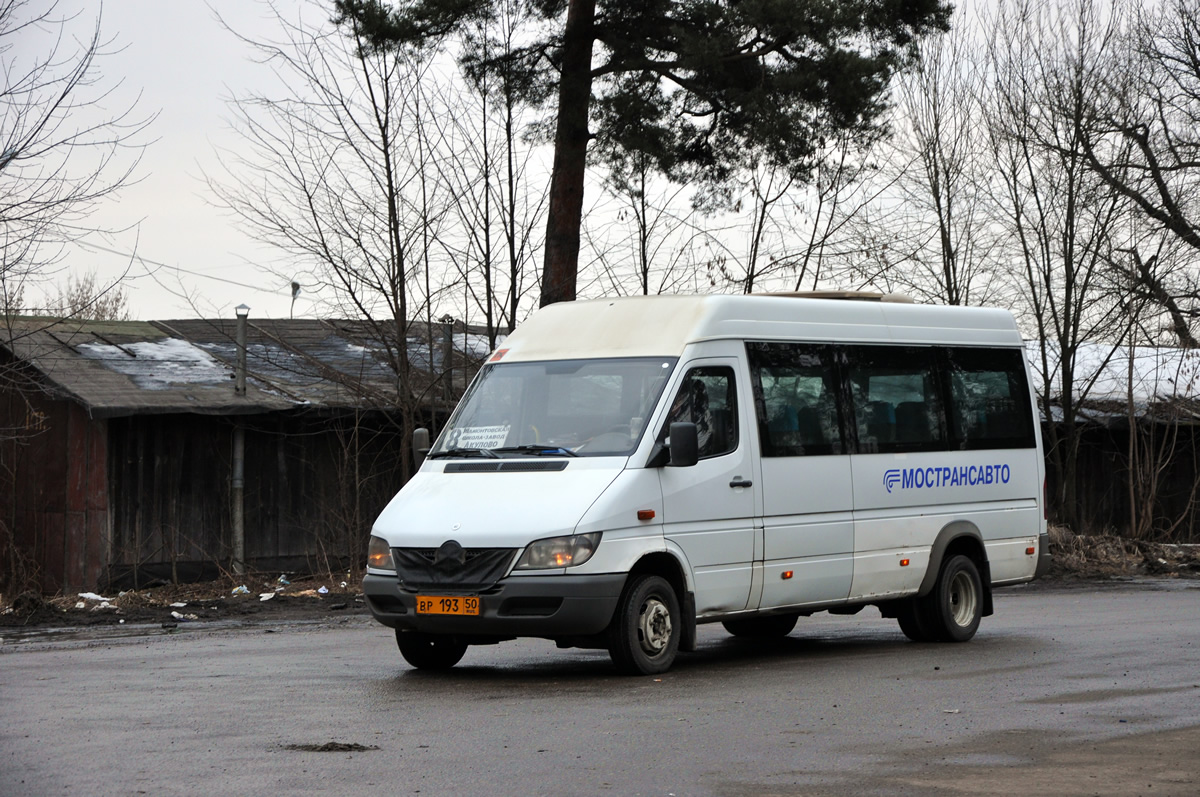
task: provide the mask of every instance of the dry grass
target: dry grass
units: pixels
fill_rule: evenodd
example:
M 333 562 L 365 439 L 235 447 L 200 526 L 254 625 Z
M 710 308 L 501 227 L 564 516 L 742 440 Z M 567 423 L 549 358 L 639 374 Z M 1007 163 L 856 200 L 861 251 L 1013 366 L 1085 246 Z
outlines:
M 1114 535 L 1077 535 L 1064 527 L 1051 525 L 1049 531 L 1052 560 L 1050 575 L 1071 578 L 1103 578 L 1144 576 L 1167 577 L 1200 577 L 1200 545 L 1170 545 L 1132 540 Z

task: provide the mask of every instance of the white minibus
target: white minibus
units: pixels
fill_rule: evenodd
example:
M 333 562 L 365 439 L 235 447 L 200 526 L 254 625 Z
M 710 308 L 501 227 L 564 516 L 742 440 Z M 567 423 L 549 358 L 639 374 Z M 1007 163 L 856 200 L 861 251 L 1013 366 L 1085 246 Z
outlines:
M 787 635 L 800 617 L 823 611 L 846 615 L 874 605 L 915 642 L 969 641 L 992 608 L 992 588 L 1031 581 L 1048 566 L 1041 441 L 1021 335 L 1005 310 L 914 304 L 899 297 L 855 294 L 852 299 L 791 295 L 637 297 L 556 304 L 537 311 L 492 353 L 431 447 L 425 433 L 421 468 L 379 515 L 371 535 L 363 594 L 375 619 L 394 630 L 402 657 L 417 668 L 448 668 L 471 646 L 530 636 L 553 640 L 561 647 L 605 648 L 623 673 L 648 674 L 666 671 L 679 652 L 695 649 L 697 623 L 721 622 L 732 635 L 755 637 Z

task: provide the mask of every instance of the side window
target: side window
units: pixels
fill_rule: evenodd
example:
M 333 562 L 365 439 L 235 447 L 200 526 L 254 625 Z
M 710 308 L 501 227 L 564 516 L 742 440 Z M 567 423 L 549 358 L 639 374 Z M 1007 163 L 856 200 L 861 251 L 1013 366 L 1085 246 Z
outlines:
M 1023 448 L 1034 446 L 1033 421 L 1025 368 L 1020 351 L 958 348 L 944 350 L 953 408 L 949 414 L 951 433 L 966 449 Z
M 762 455 L 767 457 L 841 454 L 845 452 L 838 407 L 833 348 L 828 345 L 750 342 L 746 346 L 750 364 Z
M 933 347 L 891 346 L 848 346 L 849 356 L 848 380 L 860 453 L 925 451 L 945 449 L 945 424 Z
M 659 440 L 665 440 L 669 433 L 670 423 L 691 422 L 697 426 L 700 459 L 731 453 L 738 446 L 736 388 L 733 371 L 728 366 L 692 368 L 685 376 L 672 402 L 667 421 L 660 433 Z

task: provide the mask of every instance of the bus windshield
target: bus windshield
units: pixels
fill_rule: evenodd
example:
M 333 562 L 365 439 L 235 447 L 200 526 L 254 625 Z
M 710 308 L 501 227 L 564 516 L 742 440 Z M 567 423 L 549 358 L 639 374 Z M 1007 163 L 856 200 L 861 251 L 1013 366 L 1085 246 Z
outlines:
M 489 364 L 484 368 L 458 406 L 430 453 L 431 458 L 545 455 L 564 456 L 605 456 L 628 455 L 634 450 L 676 362 L 676 358 L 611 358 Z

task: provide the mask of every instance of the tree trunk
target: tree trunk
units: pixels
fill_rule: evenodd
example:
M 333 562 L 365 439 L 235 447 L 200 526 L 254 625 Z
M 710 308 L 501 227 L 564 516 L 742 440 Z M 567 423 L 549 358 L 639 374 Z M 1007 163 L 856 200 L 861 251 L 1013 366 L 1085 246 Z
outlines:
M 591 64 L 595 0 L 570 0 L 564 32 L 555 147 L 549 195 L 547 231 L 542 282 L 541 306 L 575 299 L 587 147 L 589 138 L 588 119 L 591 91 Z

